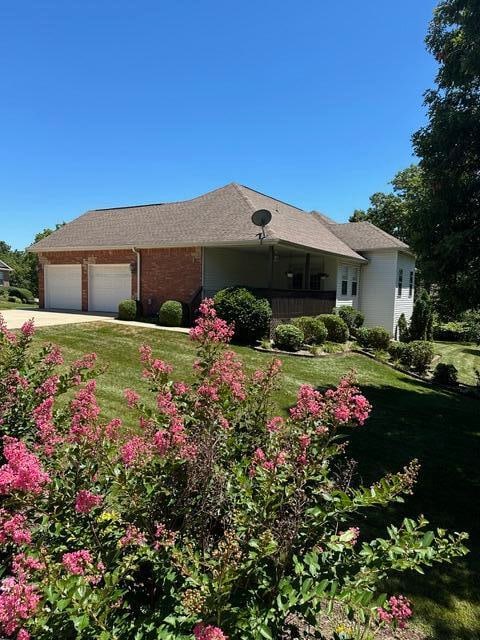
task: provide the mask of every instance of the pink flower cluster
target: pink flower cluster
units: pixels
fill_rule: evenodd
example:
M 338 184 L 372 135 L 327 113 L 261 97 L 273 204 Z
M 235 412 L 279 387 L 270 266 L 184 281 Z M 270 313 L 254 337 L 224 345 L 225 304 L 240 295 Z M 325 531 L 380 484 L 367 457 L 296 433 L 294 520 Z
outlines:
M 103 499 L 102 496 L 93 493 L 88 490 L 81 490 L 76 494 L 75 506 L 75 510 L 79 513 L 85 514 L 88 513 L 97 506 L 100 505 Z
M 226 636 L 220 628 L 215 626 L 210 625 L 206 625 L 203 623 L 198 623 L 194 628 L 194 634 L 195 640 L 228 640 L 228 636 Z
M 155 530 L 155 541 L 154 546 L 155 550 L 159 550 L 163 547 L 168 547 L 174 545 L 177 537 L 177 532 L 172 530 L 168 529 L 166 525 L 162 523 L 156 523 Z
M 267 430 L 271 433 L 277 433 L 281 431 L 284 427 L 285 425 L 285 420 L 280 416 L 275 416 L 267 422 Z
M 98 406 L 95 394 L 96 384 L 96 380 L 91 380 L 86 383 L 84 388 L 79 390 L 76 394 L 70 405 L 71 415 L 71 425 L 69 433 L 69 438 L 72 442 L 93 444 L 97 442 L 101 434 L 97 424 L 97 420 L 100 413 L 100 407 Z
M 153 358 L 151 346 L 144 344 L 139 348 L 141 362 L 146 365 L 146 367 L 143 372 L 143 377 L 149 379 L 157 381 L 165 381 L 169 374 L 173 371 L 173 367 L 169 364 L 162 360 Z
M 138 393 L 131 389 L 128 388 L 124 390 L 123 394 L 129 408 L 133 408 L 136 407 L 139 401 L 140 397 Z
M 246 377 L 243 368 L 243 363 L 234 351 L 226 350 L 220 356 L 214 363 L 210 370 L 209 376 L 214 386 L 219 387 L 224 386 L 230 390 L 234 398 L 238 400 L 243 400 L 247 397 L 244 385 Z
M 12 563 L 12 572 L 20 579 L 24 579 L 30 576 L 33 572 L 45 570 L 45 563 L 32 556 L 28 556 L 24 553 L 20 553 L 13 556 Z
M 9 542 L 12 542 L 17 545 L 30 544 L 32 537 L 30 531 L 26 525 L 27 519 L 23 514 L 18 513 L 13 515 L 9 514 L 4 509 L 0 509 L 0 544 L 5 544 Z
M 18 631 L 17 639 L 24 640 L 30 637 L 27 632 L 22 633 L 20 628 L 28 619 L 32 617 L 37 610 L 40 602 L 40 597 L 35 586 L 24 581 L 22 578 L 8 577 L 2 581 L 0 588 L 0 631 L 7 636 L 11 636 Z
M 89 565 L 92 565 L 93 559 L 90 551 L 83 549 L 77 551 L 64 553 L 62 557 L 62 563 L 68 572 L 74 575 L 84 575 Z
M 135 546 L 139 546 L 146 543 L 146 539 L 145 535 L 134 525 L 128 525 L 125 534 L 119 541 L 119 546 L 122 547 Z
M 7 462 L 0 467 L 0 494 L 5 494 L 15 491 L 20 491 L 26 493 L 40 494 L 44 486 L 50 479 L 47 473 L 45 473 L 38 458 L 28 450 L 24 442 L 5 435 L 3 453 Z
M 64 361 L 60 348 L 57 345 L 49 344 L 46 348 L 47 352 L 43 359 L 43 363 L 49 366 L 53 366 L 62 365 Z
M 219 318 L 214 307 L 214 301 L 210 298 L 204 299 L 199 308 L 200 314 L 195 323 L 195 325 L 190 331 L 190 338 L 194 341 L 203 343 L 207 342 L 218 343 L 228 343 L 234 335 L 234 326 Z
M 133 436 L 123 444 L 120 454 L 122 460 L 126 466 L 132 466 L 137 463 L 147 461 L 151 455 L 152 448 L 148 442 L 141 436 Z
M 296 421 L 307 422 L 316 428 L 317 434 L 324 434 L 328 432 L 328 425 L 363 425 L 371 410 L 371 405 L 354 384 L 352 376 L 342 378 L 337 388 L 328 390 L 323 394 L 309 385 L 302 385 L 299 390 L 296 405 L 290 409 L 291 418 Z
M 8 342 L 11 344 L 16 344 L 17 340 L 16 335 L 12 332 L 8 330 L 6 323 L 2 314 L 0 314 L 0 335 L 2 335 L 6 340 Z
M 288 456 L 286 451 L 279 451 L 273 458 L 268 458 L 262 448 L 257 448 L 253 455 L 252 462 L 249 473 L 252 478 L 254 476 L 258 467 L 268 472 L 273 472 L 280 466 L 285 464 Z
M 388 609 L 382 608 L 378 608 L 377 612 L 379 621 L 389 624 L 395 623 L 401 629 L 405 628 L 407 620 L 413 615 L 412 606 L 409 600 L 404 595 L 399 595 L 397 596 L 392 596 L 388 601 Z
M 46 398 L 34 409 L 32 414 L 38 431 L 38 435 L 44 449 L 43 449 L 46 455 L 52 455 L 56 445 L 62 442 L 62 438 L 58 433 L 53 420 L 53 413 L 54 397 L 51 396 Z

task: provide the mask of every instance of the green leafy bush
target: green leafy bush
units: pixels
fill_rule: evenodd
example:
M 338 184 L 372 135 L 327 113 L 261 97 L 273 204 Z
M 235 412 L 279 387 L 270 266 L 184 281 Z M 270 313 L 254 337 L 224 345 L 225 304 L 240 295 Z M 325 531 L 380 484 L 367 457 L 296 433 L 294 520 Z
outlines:
M 292 320 L 292 324 L 301 329 L 304 335 L 304 342 L 309 345 L 318 345 L 322 344 L 327 340 L 328 332 L 325 325 L 319 317 L 303 316 Z
M 135 320 L 137 311 L 136 301 L 131 299 L 127 299 L 120 302 L 118 308 L 118 318 L 121 320 L 130 321 Z
M 392 361 L 397 362 L 401 361 L 404 355 L 407 346 L 405 343 L 394 341 L 390 341 L 387 351 Z
M 216 315 L 211 300 L 202 302 L 199 319 L 189 335 L 198 348 L 189 383 L 171 379 L 172 368 L 143 344 L 140 350 L 144 398 L 132 389 L 123 391 L 131 419 L 104 421 L 97 397 L 95 355 L 90 354 L 66 367 L 58 347 L 33 344 L 33 324 L 27 323 L 13 336 L 0 317 L 0 426 L 2 463 L 0 467 L 2 570 L 0 589 L 0 637 L 82 640 L 192 640 L 192 630 L 197 640 L 256 640 L 281 638 L 292 616 L 313 626 L 330 604 L 344 611 L 356 640 L 381 633 L 387 618 L 403 625 L 411 610 L 403 596 L 387 597 L 382 591 L 399 571 L 412 571 L 464 555 L 466 534 L 449 534 L 443 529 L 428 530 L 424 517 L 385 527 L 385 536 L 372 539 L 368 527 L 361 531 L 357 526 L 374 507 L 388 515 L 393 505 L 412 493 L 418 471 L 417 461 L 366 486 L 344 480 L 352 466 L 345 455 L 345 435 L 365 424 L 372 407 L 349 375 L 323 394 L 310 385 L 302 385 L 287 417 L 271 415 L 272 395 L 277 386 L 281 363 L 273 359 L 266 368 L 249 374 L 237 354 L 226 347 L 233 330 Z M 399 602 L 405 614 L 399 619 Z
M 275 328 L 274 335 L 274 345 L 278 348 L 287 351 L 291 351 L 295 352 L 301 349 L 302 345 L 304 342 L 304 333 L 300 328 L 292 324 L 280 324 Z
M 351 334 L 354 335 L 357 329 L 363 326 L 364 320 L 364 314 L 356 309 L 352 306 L 343 305 L 334 309 L 335 313 L 341 318 L 342 318 L 347 325 Z
M 432 340 L 433 316 L 433 308 L 430 296 L 426 290 L 421 290 L 415 300 L 409 327 L 409 338 L 411 341 L 424 340 Z
M 8 298 L 8 302 L 19 304 L 20 304 L 24 301 L 19 298 L 20 297 L 13 296 L 9 296 Z
M 19 298 L 21 302 L 31 304 L 34 302 L 34 297 L 32 292 L 27 289 L 18 287 L 10 286 L 8 289 L 9 295 L 13 297 Z
M 458 385 L 458 371 L 456 367 L 452 364 L 446 363 L 438 363 L 435 368 L 433 375 L 433 379 L 436 383 L 450 386 L 454 386 Z
M 397 323 L 398 333 L 398 340 L 404 343 L 409 341 L 409 333 L 408 324 L 404 313 L 402 313 L 399 318 Z
M 247 344 L 253 344 L 267 335 L 269 331 L 272 314 L 271 308 L 268 300 L 255 297 L 252 292 L 244 288 L 238 287 L 234 287 L 221 290 L 214 296 L 215 307 L 219 317 L 230 323 L 234 323 L 235 339 L 239 342 Z
M 159 324 L 165 326 L 173 327 L 177 327 L 181 326 L 183 317 L 183 308 L 181 302 L 172 300 L 166 300 L 161 306 L 159 313 Z
M 357 331 L 356 339 L 360 346 L 371 349 L 381 351 L 386 351 L 388 348 L 391 340 L 390 335 L 385 328 L 378 326 L 379 327 L 366 328 L 362 328 Z
M 405 351 L 400 360 L 402 364 L 411 368 L 418 373 L 424 374 L 429 367 L 434 357 L 434 344 L 427 341 L 420 340 L 407 343 Z
M 463 313 L 461 319 L 464 324 L 466 328 L 467 336 L 467 340 L 475 342 L 476 344 L 480 344 L 480 309 L 472 309 Z
M 434 325 L 433 330 L 433 340 L 457 342 L 467 341 L 469 338 L 469 330 L 465 323 L 461 322 L 450 322 L 446 323 Z
M 348 327 L 344 320 L 337 315 L 333 314 L 322 314 L 317 317 L 323 322 L 327 329 L 329 341 L 340 343 L 345 343 L 349 337 L 349 332 Z

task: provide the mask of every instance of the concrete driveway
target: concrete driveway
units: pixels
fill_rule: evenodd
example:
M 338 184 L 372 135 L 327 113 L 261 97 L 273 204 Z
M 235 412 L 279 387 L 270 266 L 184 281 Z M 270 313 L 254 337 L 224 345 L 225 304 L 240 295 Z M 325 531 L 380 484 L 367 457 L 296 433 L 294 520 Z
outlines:
M 17 329 L 21 327 L 23 323 L 33 318 L 36 328 L 44 327 L 93 322 L 105 322 L 123 325 L 137 326 L 146 329 L 154 329 L 167 330 L 182 333 L 188 333 L 188 329 L 181 327 L 161 327 L 157 325 L 133 321 L 120 321 L 115 319 L 114 314 L 95 314 L 63 311 L 48 311 L 37 309 L 7 309 L 0 312 L 6 322 L 8 329 Z

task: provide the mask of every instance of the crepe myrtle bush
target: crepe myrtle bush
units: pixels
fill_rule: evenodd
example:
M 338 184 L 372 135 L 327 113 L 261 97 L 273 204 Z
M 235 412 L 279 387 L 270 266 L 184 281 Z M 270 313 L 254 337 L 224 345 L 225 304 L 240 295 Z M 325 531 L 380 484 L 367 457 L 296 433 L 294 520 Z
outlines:
M 272 414 L 271 396 L 278 383 L 281 362 L 273 360 L 263 369 L 247 373 L 240 358 L 227 347 L 234 329 L 216 315 L 212 300 L 203 301 L 191 338 L 198 347 L 192 383 L 172 379 L 173 369 L 144 344 L 139 351 L 143 375 L 150 390 L 146 399 L 133 389 L 124 390 L 126 407 L 136 418 L 136 426 L 122 425 L 121 419 L 104 420 L 96 396 L 97 365 L 92 354 L 66 367 L 58 348 L 49 346 L 37 352 L 32 345 L 33 323 L 27 323 L 14 335 L 0 321 L 0 424 L 4 435 L 0 464 L 0 542 L 4 571 L 0 591 L 0 637 L 22 639 L 142 640 L 250 640 L 278 638 L 293 617 L 314 625 L 319 615 L 328 615 L 329 606 L 342 607 L 350 620 L 351 638 L 372 638 L 385 626 L 403 626 L 412 613 L 411 604 L 400 594 L 381 595 L 391 572 L 413 570 L 465 554 L 464 534 L 448 534 L 444 530 L 428 531 L 423 517 L 387 527 L 384 537 L 369 540 L 360 527 L 363 511 L 384 508 L 411 493 L 418 472 L 417 462 L 368 486 L 355 486 L 341 470 L 348 431 L 362 429 L 372 407 L 348 375 L 324 393 L 303 384 L 287 417 Z

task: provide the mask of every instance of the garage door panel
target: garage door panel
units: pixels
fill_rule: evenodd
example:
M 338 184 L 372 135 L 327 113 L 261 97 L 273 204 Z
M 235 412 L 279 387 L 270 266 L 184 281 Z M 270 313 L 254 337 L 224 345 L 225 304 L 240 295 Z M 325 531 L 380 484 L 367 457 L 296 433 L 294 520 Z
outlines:
M 131 275 L 130 264 L 123 264 L 119 265 L 90 265 L 89 270 L 89 311 L 106 312 L 117 312 L 119 301 L 126 299 L 130 299 L 132 294 Z
M 76 264 L 71 265 L 47 265 L 44 267 L 45 289 L 45 307 L 49 309 L 78 310 L 82 310 L 82 297 L 81 266 Z

